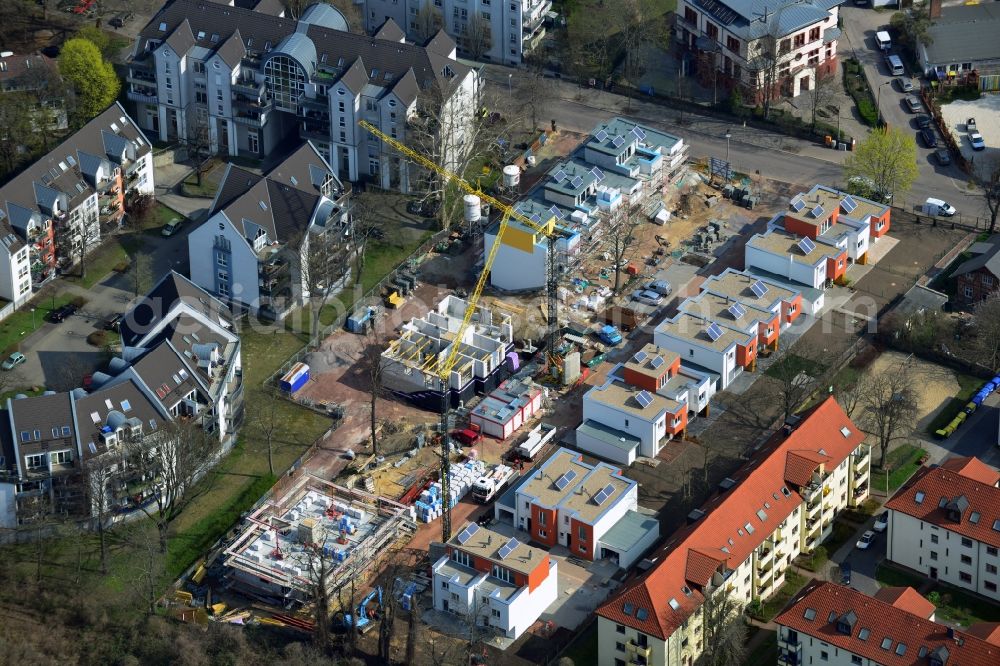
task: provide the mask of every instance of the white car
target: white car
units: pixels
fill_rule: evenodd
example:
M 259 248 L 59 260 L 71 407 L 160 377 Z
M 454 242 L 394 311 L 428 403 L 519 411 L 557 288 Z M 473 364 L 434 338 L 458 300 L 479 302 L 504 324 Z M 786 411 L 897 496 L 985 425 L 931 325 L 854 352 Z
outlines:
M 925 201 L 924 208 L 925 212 L 932 215 L 936 214 L 943 217 L 950 217 L 955 215 L 957 211 L 952 205 L 940 199 L 933 198 L 929 198 Z
M 863 550 L 868 549 L 874 540 L 876 536 L 875 532 L 871 530 L 867 530 L 856 543 L 856 548 Z
M 653 306 L 659 306 L 663 300 L 663 296 L 654 291 L 648 290 L 637 290 L 631 294 L 631 299 L 641 303 Z
M 985 143 L 983 138 L 981 134 L 977 132 L 970 132 L 968 136 L 970 143 L 973 149 L 977 151 L 981 150 L 985 150 Z
M 887 528 L 888 522 L 888 515 L 887 511 L 884 511 L 877 516 L 873 526 L 874 531 L 880 533 L 884 532 Z

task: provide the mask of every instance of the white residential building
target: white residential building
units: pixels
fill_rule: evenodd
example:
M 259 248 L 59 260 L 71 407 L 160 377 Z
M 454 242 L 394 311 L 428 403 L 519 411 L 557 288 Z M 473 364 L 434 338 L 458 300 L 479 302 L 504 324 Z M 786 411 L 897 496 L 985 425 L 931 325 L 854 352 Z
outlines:
M 409 39 L 422 43 L 441 27 L 457 43 L 459 55 L 500 64 L 519 65 L 546 35 L 546 15 L 552 8 L 551 0 L 362 0 L 366 31 L 373 34 L 388 20 L 403 27 Z
M 890 561 L 909 568 L 932 579 L 970 590 L 1000 602 L 1000 553 L 1000 473 L 975 458 L 952 458 L 938 466 L 923 468 L 886 503 L 889 514 L 885 557 Z
M 659 347 L 670 350 L 679 355 L 682 364 L 692 366 L 697 370 L 704 370 L 715 376 L 718 385 L 717 390 L 723 390 L 745 370 L 753 371 L 756 366 L 758 334 L 728 327 L 724 323 L 702 319 L 685 312 L 680 312 L 672 318 L 663 321 L 654 328 L 654 343 Z
M 745 246 L 745 265 L 749 272 L 762 271 L 814 289 L 823 290 L 829 282 L 838 281 L 846 274 L 848 251 L 823 243 L 817 243 L 808 237 L 800 236 L 777 229 L 773 229 L 761 234 L 756 234 L 748 240 Z
M 701 606 L 709 595 L 728 595 L 741 605 L 771 597 L 781 585 L 792 560 L 802 552 L 810 552 L 832 533 L 834 516 L 846 507 L 859 505 L 868 495 L 869 451 L 860 432 L 832 397 L 808 412 L 794 430 L 745 468 L 741 474 L 720 484 L 720 494 L 688 515 L 689 524 L 652 556 L 655 567 L 611 597 L 597 610 L 599 647 L 597 663 L 602 666 L 631 662 L 660 666 L 695 663 L 703 650 L 704 633 Z
M 739 271 L 728 267 L 723 273 L 709 277 L 701 286 L 703 291 L 734 300 L 748 306 L 766 309 L 780 315 L 781 328 L 785 330 L 803 311 L 803 296 L 800 290 L 793 289 L 771 280 L 758 277 L 744 271 Z
M 494 628 L 505 637 L 515 639 L 525 632 L 558 597 L 558 566 L 548 553 L 473 523 L 469 523 L 446 544 L 446 553 L 432 566 L 434 609 L 455 614 L 474 624 Z

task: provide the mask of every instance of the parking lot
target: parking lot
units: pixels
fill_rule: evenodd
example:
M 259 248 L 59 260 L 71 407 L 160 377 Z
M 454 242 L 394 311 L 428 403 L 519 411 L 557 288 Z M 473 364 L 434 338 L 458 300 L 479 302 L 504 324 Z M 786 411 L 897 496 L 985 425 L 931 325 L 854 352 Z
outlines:
M 957 100 L 940 107 L 948 129 L 954 136 L 964 157 L 972 161 L 981 173 L 990 173 L 1000 160 L 1000 95 L 985 95 L 979 99 L 969 101 Z M 977 131 L 984 138 L 986 149 L 974 151 L 968 137 L 967 122 L 968 118 L 975 118 Z

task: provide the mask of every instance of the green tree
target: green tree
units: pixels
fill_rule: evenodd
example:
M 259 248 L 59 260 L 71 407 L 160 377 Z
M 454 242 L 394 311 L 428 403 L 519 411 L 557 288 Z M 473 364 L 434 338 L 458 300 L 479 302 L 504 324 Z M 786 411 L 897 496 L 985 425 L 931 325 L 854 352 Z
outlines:
M 105 53 L 108 48 L 110 43 L 110 37 L 100 29 L 94 26 L 85 26 L 76 33 L 75 37 L 87 40 L 91 42 L 98 48 L 101 53 Z
M 60 72 L 76 92 L 76 103 L 73 112 L 73 122 L 77 125 L 81 125 L 108 107 L 118 96 L 121 84 L 111 64 L 104 60 L 98 46 L 88 39 L 77 37 L 66 42 L 59 56 L 59 64 Z
M 890 25 L 900 36 L 900 41 L 915 51 L 917 43 L 930 44 L 934 41 L 927 32 L 933 23 L 929 16 L 928 6 L 927 2 L 917 2 L 908 10 L 894 13 L 890 20 Z
M 873 130 L 848 158 L 844 165 L 845 178 L 859 177 L 872 181 L 875 196 L 896 195 L 909 190 L 918 175 L 916 143 L 912 136 L 900 129 L 891 127 Z
M 0 135 L 0 175 L 10 174 L 27 158 L 31 156 L 36 146 L 38 136 L 35 131 L 35 117 L 36 109 L 27 96 L 21 93 L 12 92 L 0 95 L 0 127 L 4 128 Z

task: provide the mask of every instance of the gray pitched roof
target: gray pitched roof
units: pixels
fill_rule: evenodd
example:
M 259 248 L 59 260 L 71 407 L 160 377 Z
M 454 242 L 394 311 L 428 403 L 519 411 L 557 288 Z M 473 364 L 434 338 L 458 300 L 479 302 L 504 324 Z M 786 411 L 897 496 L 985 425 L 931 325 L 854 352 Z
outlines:
M 0 90 L 26 89 L 36 89 L 46 78 L 57 79 L 59 75 L 56 62 L 52 59 L 40 54 L 27 54 L 21 55 L 15 54 L 0 59 L 4 66 L 0 71 Z
M 216 54 L 232 69 L 237 65 L 246 54 L 246 49 L 238 29 L 218 47 Z
M 184 19 L 170 34 L 164 43 L 168 46 L 173 49 L 174 52 L 179 55 L 186 53 L 196 42 L 190 23 L 187 19 Z
M 843 0 L 692 0 L 692 3 L 709 16 L 713 22 L 745 40 L 756 39 L 769 34 L 785 36 L 818 22 L 827 17 L 830 9 L 843 3 Z
M 932 39 L 932 43 L 923 45 L 927 52 L 927 59 L 930 65 L 943 65 L 967 62 L 979 62 L 1000 59 L 1000 5 L 994 2 L 986 2 L 981 4 L 943 7 L 941 17 L 935 20 L 928 29 L 928 36 Z
M 192 365 L 168 343 L 156 345 L 133 363 L 133 368 L 142 381 L 157 397 L 164 408 L 168 411 L 180 400 L 194 389 L 206 399 L 208 398 L 203 386 L 195 376 Z
M 15 442 L 21 449 L 21 453 L 67 447 L 75 449 L 75 445 L 70 446 L 74 431 L 72 409 L 68 392 L 9 400 L 8 406 Z M 63 428 L 70 428 L 68 434 Z M 53 433 L 53 428 L 57 428 L 57 433 Z
M 167 421 L 166 411 L 154 403 L 142 389 L 130 378 L 129 380 L 107 386 L 75 400 L 76 427 L 84 460 L 105 452 L 106 448 L 101 437 L 101 428 L 106 427 L 117 429 L 132 419 L 136 419 L 142 426 L 145 434 L 162 428 Z
M 416 100 L 419 90 L 415 75 L 412 70 L 407 70 L 407 72 L 400 78 L 392 89 L 392 93 L 398 97 L 404 105 L 410 105 Z
M 175 271 L 169 271 L 141 301 L 125 312 L 120 325 L 120 332 L 123 345 L 134 346 L 160 321 L 170 313 L 178 301 L 182 301 L 191 307 L 208 315 L 214 320 L 221 318 L 229 320 L 231 316 L 229 309 L 225 304 Z
M 217 190 L 214 202 L 209 212 L 209 217 L 226 206 L 249 189 L 264 177 L 260 175 L 230 163 Z
M 15 232 L 8 222 L 4 220 L 0 220 L 0 245 L 12 255 L 17 252 L 26 245 Z
M 359 55 L 351 64 L 339 79 L 355 94 L 359 94 L 368 83 L 369 79 L 368 71 L 362 58 Z
M 255 12 L 278 16 L 285 12 L 285 7 L 282 0 L 250 0 L 249 5 Z M 236 6 L 240 6 L 239 2 Z
M 326 28 L 345 32 L 349 32 L 349 27 L 346 19 L 340 11 L 331 5 L 321 1 L 310 6 L 301 14 L 299 21 L 302 23 L 321 26 Z
M 387 18 L 374 34 L 374 39 L 381 39 L 399 42 L 405 41 L 405 33 L 395 21 L 391 18 Z
M 962 263 L 953 274 L 953 276 L 958 276 L 985 268 L 996 277 L 1000 278 L 1000 236 L 995 236 L 988 241 L 992 243 L 992 248 Z

